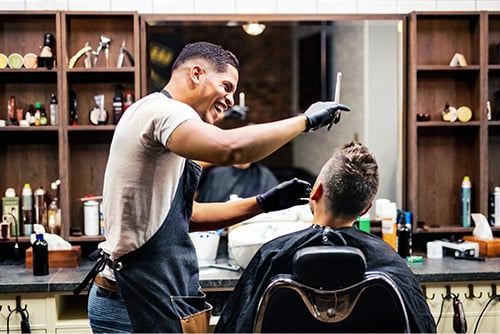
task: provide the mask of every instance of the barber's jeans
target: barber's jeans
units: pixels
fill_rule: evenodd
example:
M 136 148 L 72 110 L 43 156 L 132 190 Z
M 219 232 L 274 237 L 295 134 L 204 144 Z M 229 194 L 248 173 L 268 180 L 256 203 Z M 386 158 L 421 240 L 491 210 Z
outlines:
M 93 333 L 131 333 L 134 331 L 123 299 L 119 293 L 104 289 L 92 284 L 88 298 L 88 315 Z

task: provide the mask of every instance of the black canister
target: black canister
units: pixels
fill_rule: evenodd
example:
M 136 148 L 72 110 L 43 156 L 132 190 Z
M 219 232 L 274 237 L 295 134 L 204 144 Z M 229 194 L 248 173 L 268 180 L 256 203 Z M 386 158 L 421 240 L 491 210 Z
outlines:
M 49 274 L 48 248 L 48 244 L 46 240 L 44 240 L 43 234 L 36 234 L 36 239 L 33 245 L 33 253 L 32 251 L 33 259 L 33 276 L 43 276 Z

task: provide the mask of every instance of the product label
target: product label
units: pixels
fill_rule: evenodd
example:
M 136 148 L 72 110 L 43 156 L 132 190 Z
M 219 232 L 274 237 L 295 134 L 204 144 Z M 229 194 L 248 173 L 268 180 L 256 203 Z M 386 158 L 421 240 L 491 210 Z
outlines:
M 3 197 L 2 200 L 2 213 L 3 215 L 7 214 L 11 214 L 14 216 L 16 223 L 11 226 L 11 235 L 14 236 L 19 236 L 19 227 L 20 223 L 19 216 L 19 198 L 17 197 Z

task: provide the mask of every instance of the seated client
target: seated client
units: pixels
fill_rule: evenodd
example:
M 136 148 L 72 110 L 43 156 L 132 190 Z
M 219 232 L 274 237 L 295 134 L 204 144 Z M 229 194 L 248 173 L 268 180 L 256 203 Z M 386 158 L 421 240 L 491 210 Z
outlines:
M 379 185 L 378 166 L 374 157 L 364 145 L 351 141 L 336 149 L 331 158 L 326 162 L 316 180 L 309 198 L 310 206 L 313 213 L 313 224 L 310 228 L 277 238 L 263 245 L 248 265 L 225 306 L 215 330 L 217 332 L 252 332 L 259 300 L 271 278 L 278 274 L 285 273 L 292 274 L 292 261 L 295 251 L 303 247 L 327 244 L 338 244 L 332 240 L 340 240 L 349 246 L 355 247 L 361 250 L 365 256 L 368 271 L 379 271 L 387 274 L 395 281 L 404 299 L 412 332 L 435 332 L 435 323 L 417 279 L 406 263 L 393 248 L 378 236 L 361 231 L 352 226 L 357 217 L 362 215 L 370 209 Z

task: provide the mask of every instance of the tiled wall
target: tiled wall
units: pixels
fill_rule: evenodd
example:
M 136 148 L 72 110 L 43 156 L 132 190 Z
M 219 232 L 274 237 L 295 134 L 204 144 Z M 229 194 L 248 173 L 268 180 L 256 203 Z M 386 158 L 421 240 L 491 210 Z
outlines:
M 500 1 L 496 0 L 139 0 L 22 0 L 0 0 L 0 10 L 58 10 L 81 11 L 137 11 L 141 13 L 211 14 L 339 14 L 365 14 L 388 13 L 407 13 L 413 10 L 426 11 L 473 11 L 478 10 L 500 11 Z

